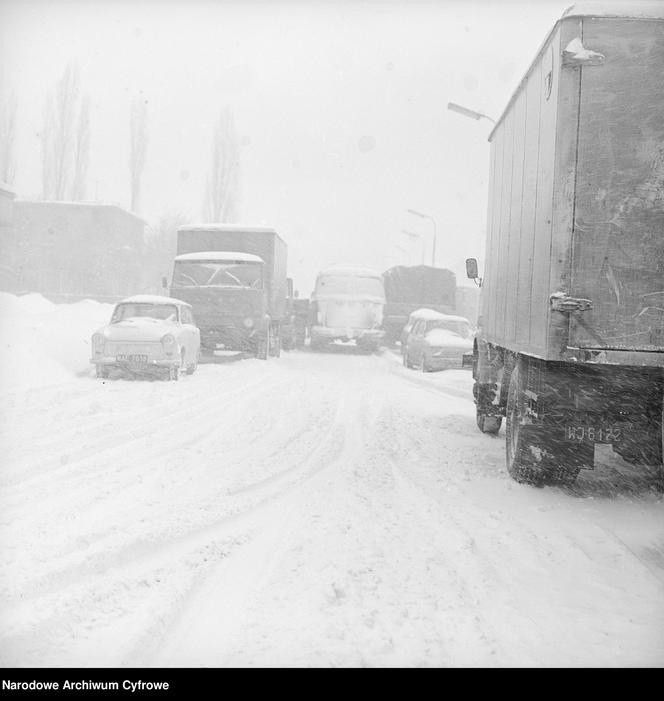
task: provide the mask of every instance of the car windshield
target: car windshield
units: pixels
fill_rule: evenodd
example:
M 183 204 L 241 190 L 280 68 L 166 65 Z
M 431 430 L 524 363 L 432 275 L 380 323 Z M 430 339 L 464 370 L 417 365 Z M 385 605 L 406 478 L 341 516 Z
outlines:
M 262 288 L 262 264 L 257 262 L 227 261 L 176 261 L 174 272 L 173 286 L 178 287 L 237 287 L 258 289 Z
M 435 320 L 427 323 L 426 330 L 427 333 L 435 329 L 443 329 L 451 332 L 465 339 L 471 338 L 472 334 L 472 330 L 469 322 L 462 320 Z
M 355 295 L 353 294 L 370 295 L 378 297 L 384 297 L 384 290 L 382 282 L 379 278 L 365 276 L 343 275 L 326 275 L 319 278 L 317 284 L 317 293 L 325 295 L 332 294 Z
M 112 316 L 111 323 L 117 323 L 129 318 L 144 317 L 160 320 L 177 321 L 177 306 L 169 304 L 141 303 L 122 303 L 117 306 Z

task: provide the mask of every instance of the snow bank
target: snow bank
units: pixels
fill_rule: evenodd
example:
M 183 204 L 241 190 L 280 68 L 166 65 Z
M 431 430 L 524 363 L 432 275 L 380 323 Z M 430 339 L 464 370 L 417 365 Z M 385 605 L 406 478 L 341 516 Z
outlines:
M 2 339 L 0 346 L 0 393 L 17 389 L 57 384 L 70 381 L 78 375 L 90 373 L 90 338 L 96 329 L 108 322 L 113 306 L 88 299 L 72 304 L 55 304 L 38 294 L 33 293 L 21 296 L 0 292 L 0 331 Z

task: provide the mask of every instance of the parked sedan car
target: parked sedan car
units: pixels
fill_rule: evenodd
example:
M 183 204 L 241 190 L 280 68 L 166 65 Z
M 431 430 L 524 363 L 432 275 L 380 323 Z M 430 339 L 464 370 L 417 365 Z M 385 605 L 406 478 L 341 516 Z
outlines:
M 107 378 L 113 369 L 133 375 L 161 374 L 171 380 L 178 380 L 181 372 L 193 373 L 197 367 L 200 351 L 200 333 L 195 323 L 191 306 L 185 302 L 169 297 L 146 295 L 136 295 L 119 302 L 115 307 L 109 324 L 97 330 L 92 337 L 92 357 L 90 362 L 95 365 L 97 377 Z
M 412 312 L 409 316 L 408 320 L 401 333 L 399 341 L 401 355 L 404 356 L 408 337 L 414 326 L 417 321 L 422 318 L 426 319 L 431 315 L 437 314 L 436 311 L 426 308 L 421 308 Z
M 403 354 L 403 364 L 407 367 L 413 367 L 425 372 L 462 367 L 463 354 L 472 349 L 473 341 L 473 331 L 470 323 L 465 317 L 447 315 L 430 310 L 427 310 L 416 319 L 407 337 Z

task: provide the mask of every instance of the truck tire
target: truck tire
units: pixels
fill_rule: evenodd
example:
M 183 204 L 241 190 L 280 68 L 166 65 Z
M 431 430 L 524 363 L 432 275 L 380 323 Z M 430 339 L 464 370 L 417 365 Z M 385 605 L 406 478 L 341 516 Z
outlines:
M 320 352 L 324 350 L 325 346 L 325 342 L 317 337 L 311 337 L 310 342 L 310 350 L 316 352 Z
M 269 352 L 269 340 L 268 333 L 262 333 L 256 342 L 256 357 L 261 360 L 267 360 Z
M 657 444 L 642 444 L 628 443 L 614 444 L 614 451 L 627 462 L 636 466 L 656 466 L 660 465 L 662 461 L 660 443 L 659 437 L 657 437 Z
M 272 357 L 279 358 L 281 353 L 281 337 L 279 328 L 275 328 L 271 326 L 269 333 L 269 352 Z
M 491 435 L 496 435 L 499 433 L 502 423 L 502 417 L 498 416 L 490 415 L 483 413 L 477 407 L 476 412 L 476 422 L 478 427 L 481 432 Z
M 662 442 L 660 431 L 660 421 L 652 421 L 652 420 L 645 424 L 646 428 L 642 431 L 638 429 L 630 439 L 613 445 L 614 451 L 618 454 L 627 462 L 634 465 L 658 466 L 662 464 L 663 457 Z
M 106 379 L 108 378 L 109 374 L 108 368 L 106 366 L 99 364 L 95 365 L 96 371 L 96 376 L 97 378 Z
M 187 365 L 186 371 L 187 375 L 193 375 L 196 371 L 199 360 L 199 355 L 196 355 L 196 356 L 193 363 L 188 366 Z
M 524 386 L 524 374 L 521 363 L 517 361 L 510 378 L 507 403 L 506 420 L 506 463 L 509 474 L 517 482 L 540 486 L 547 483 L 569 484 L 575 481 L 583 463 L 591 462 L 594 451 L 594 445 L 577 445 L 567 446 L 557 445 L 551 438 L 547 426 L 540 424 L 526 423 L 526 411 Z
M 473 394 L 476 406 L 476 421 L 478 429 L 483 433 L 494 435 L 498 434 L 502 424 L 502 416 L 498 415 L 489 411 L 488 407 L 493 406 L 492 400 L 495 395 L 496 389 L 495 385 L 482 384 L 475 382 L 473 388 Z

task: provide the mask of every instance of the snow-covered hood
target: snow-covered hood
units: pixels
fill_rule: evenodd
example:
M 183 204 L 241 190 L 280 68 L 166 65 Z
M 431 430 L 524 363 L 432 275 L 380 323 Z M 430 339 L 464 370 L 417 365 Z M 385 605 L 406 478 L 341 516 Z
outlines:
M 466 339 L 447 329 L 436 328 L 431 330 L 425 335 L 425 339 L 431 347 L 447 347 L 468 350 L 472 349 L 473 343 L 471 339 Z
M 115 341 L 159 341 L 166 333 L 177 333 L 177 325 L 172 322 L 145 317 L 134 317 L 103 327 L 97 332 L 103 334 L 108 340 Z

